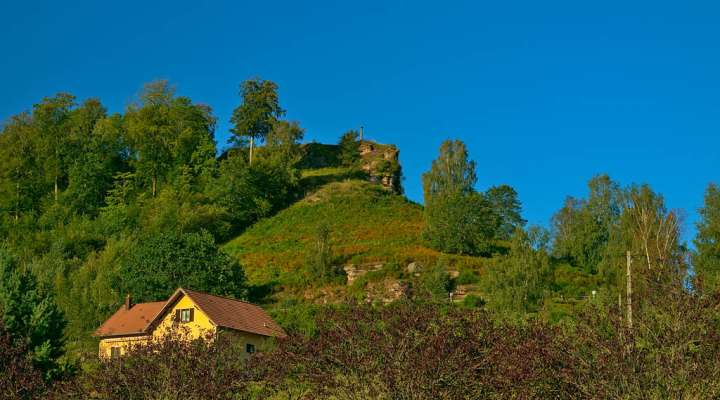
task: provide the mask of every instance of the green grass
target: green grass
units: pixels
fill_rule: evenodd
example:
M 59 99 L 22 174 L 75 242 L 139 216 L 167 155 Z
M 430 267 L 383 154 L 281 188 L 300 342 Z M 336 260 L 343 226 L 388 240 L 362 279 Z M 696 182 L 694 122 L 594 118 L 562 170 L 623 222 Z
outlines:
M 421 207 L 398 195 L 392 194 L 378 185 L 359 180 L 328 183 L 295 204 L 272 217 L 261 221 L 224 246 L 225 251 L 239 258 L 252 283 L 261 284 L 273 279 L 272 272 L 296 270 L 304 265 L 312 250 L 316 233 L 321 224 L 327 224 L 331 231 L 331 244 L 338 263 L 357 263 L 394 260 L 402 261 L 410 259 L 435 258 L 438 253 L 423 246 L 421 238 L 424 223 Z M 321 172 L 314 171 L 305 176 L 323 176 Z

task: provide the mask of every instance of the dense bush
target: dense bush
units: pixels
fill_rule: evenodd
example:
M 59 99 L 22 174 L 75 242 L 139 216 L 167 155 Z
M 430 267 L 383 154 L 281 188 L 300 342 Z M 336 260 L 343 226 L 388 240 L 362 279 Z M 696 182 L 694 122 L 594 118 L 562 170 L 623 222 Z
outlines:
M 27 399 L 38 398 L 45 392 L 46 388 L 43 378 L 43 372 L 35 367 L 29 355 L 27 347 L 22 343 L 18 343 L 5 328 L 0 320 L 0 399 Z
M 519 323 L 498 321 L 480 309 L 429 303 L 399 302 L 381 308 L 365 304 L 323 308 L 314 315 L 315 326 L 311 331 L 294 333 L 244 361 L 241 348 L 223 340 L 210 345 L 200 341 L 183 344 L 169 339 L 137 350 L 119 361 L 103 361 L 80 375 L 72 382 L 58 386 L 58 397 L 117 399 L 170 398 L 179 394 L 188 399 L 318 399 L 478 399 L 545 399 L 716 398 L 720 393 L 720 334 L 714 309 L 720 305 L 720 297 L 702 297 L 680 292 L 671 294 L 671 301 L 644 307 L 632 330 L 627 327 L 617 309 L 606 311 L 601 307 L 589 307 L 575 325 L 554 327 L 538 321 Z

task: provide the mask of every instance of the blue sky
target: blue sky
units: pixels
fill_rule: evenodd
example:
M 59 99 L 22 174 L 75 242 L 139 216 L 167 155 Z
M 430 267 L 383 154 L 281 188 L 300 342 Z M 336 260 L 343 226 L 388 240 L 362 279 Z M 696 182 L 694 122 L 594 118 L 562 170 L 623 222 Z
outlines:
M 4 2 L 0 7 L 0 120 L 24 110 L 44 96 L 67 90 L 82 99 L 97 95 L 112 112 L 121 112 L 145 82 L 160 78 L 176 83 L 179 93 L 211 106 L 219 119 L 218 142 L 225 145 L 231 111 L 238 103 L 238 83 L 256 75 L 277 82 L 289 118 L 301 122 L 308 141 L 333 142 L 347 129 L 365 125 L 366 137 L 400 146 L 408 198 L 421 201 L 420 174 L 428 168 L 443 138 L 464 139 L 478 165 L 479 189 L 505 183 L 518 189 L 529 222 L 546 225 L 567 195 L 585 196 L 587 180 L 597 173 L 607 173 L 622 183 L 646 182 L 665 195 L 669 207 L 685 209 L 688 219 L 686 238 L 693 234 L 692 225 L 708 182 L 718 181 L 720 132 L 720 2 L 545 1 L 461 2 L 380 1 L 344 2 L 208 2 L 197 1 L 49 2 Z

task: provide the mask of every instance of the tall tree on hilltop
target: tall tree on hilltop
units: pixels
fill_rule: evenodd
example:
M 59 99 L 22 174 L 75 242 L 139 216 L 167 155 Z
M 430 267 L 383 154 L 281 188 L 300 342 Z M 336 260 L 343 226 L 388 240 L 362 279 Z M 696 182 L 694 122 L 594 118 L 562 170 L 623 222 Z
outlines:
M 251 79 L 243 82 L 240 87 L 240 94 L 242 98 L 242 104 L 234 109 L 230 122 L 234 125 L 231 131 L 234 136 L 231 141 L 238 145 L 243 145 L 246 138 L 249 142 L 249 163 L 252 164 L 255 141 L 261 141 L 265 139 L 276 121 L 286 113 L 280 106 L 278 95 L 278 85 L 270 80 Z
M 693 265 L 698 277 L 702 281 L 703 289 L 709 292 L 717 291 L 720 287 L 720 188 L 715 184 L 710 184 L 705 192 L 704 206 L 699 210 L 700 220 L 697 224 L 697 234 L 694 240 L 696 250 L 693 256 Z

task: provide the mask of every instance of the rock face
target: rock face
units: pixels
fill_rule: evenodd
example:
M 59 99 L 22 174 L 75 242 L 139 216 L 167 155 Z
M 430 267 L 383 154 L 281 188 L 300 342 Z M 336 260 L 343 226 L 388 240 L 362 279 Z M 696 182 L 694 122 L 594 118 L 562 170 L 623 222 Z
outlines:
M 361 141 L 359 147 L 362 163 L 361 168 L 368 174 L 370 181 L 380 184 L 387 189 L 399 193 L 403 192 L 400 183 L 402 174 L 399 162 L 399 150 L 393 145 L 387 145 L 369 141 Z
M 386 295 L 382 300 L 386 304 L 402 298 L 408 297 L 409 291 L 409 285 L 405 282 L 395 281 L 388 285 Z
M 367 176 L 369 181 L 380 184 L 387 189 L 398 193 L 402 192 L 401 182 L 402 174 L 399 159 L 399 151 L 396 146 L 379 143 L 367 140 L 363 140 L 358 143 L 360 158 L 360 168 Z M 342 167 L 339 145 L 316 143 L 301 144 L 300 150 L 302 157 L 297 166 L 302 169 L 314 169 L 319 168 Z
M 408 264 L 406 268 L 407 272 L 412 274 L 421 272 L 423 270 L 423 266 L 420 263 L 416 262 L 410 262 L 412 263 Z

